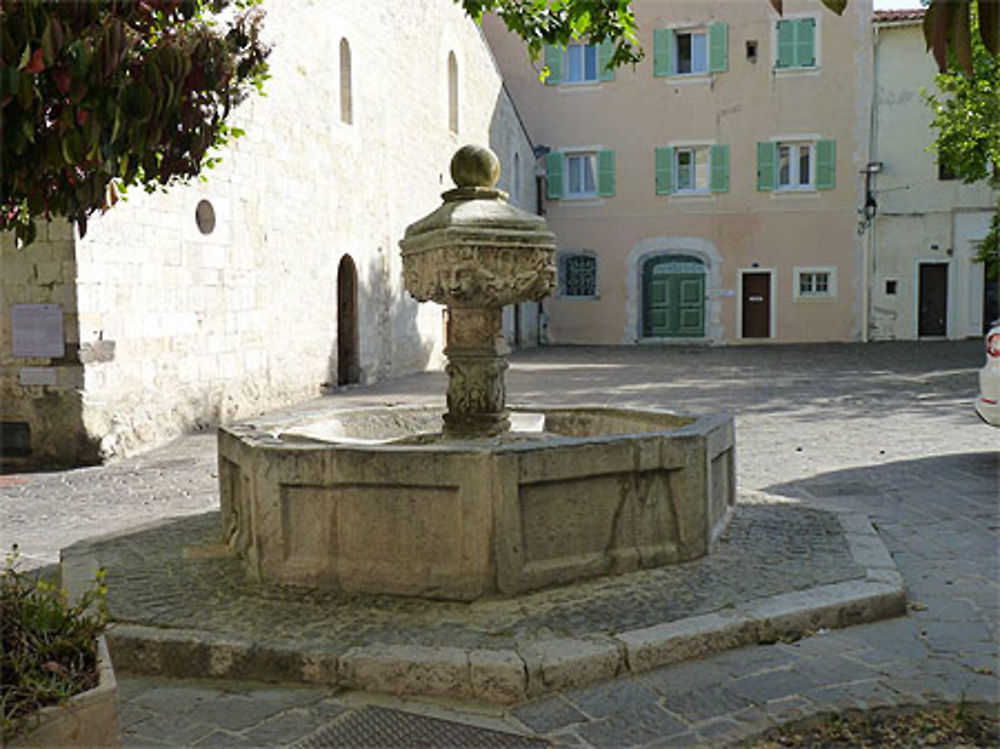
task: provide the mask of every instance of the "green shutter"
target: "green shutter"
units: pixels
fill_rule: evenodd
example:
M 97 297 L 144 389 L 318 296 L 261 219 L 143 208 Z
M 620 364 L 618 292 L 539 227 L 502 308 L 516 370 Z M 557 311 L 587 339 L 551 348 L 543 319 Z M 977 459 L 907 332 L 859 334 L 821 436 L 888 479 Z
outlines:
M 549 199 L 559 199 L 563 197 L 564 191 L 564 161 L 563 154 L 558 152 L 550 152 L 546 157 L 546 165 L 547 187 L 546 194 Z
M 800 67 L 810 67 L 815 66 L 816 62 L 815 55 L 815 19 L 811 18 L 804 18 L 797 21 L 795 49 L 796 47 L 795 64 Z
M 796 50 L 795 39 L 796 22 L 789 20 L 781 20 L 777 22 L 777 49 L 776 68 L 785 68 L 792 67 L 795 63 L 795 54 Z
M 654 76 L 662 77 L 671 75 L 673 72 L 673 31 L 669 29 L 654 29 Z
M 605 81 L 614 80 L 614 70 L 607 67 L 611 60 L 614 54 L 615 46 L 613 42 L 608 40 L 600 43 L 598 50 L 598 73 L 600 80 Z
M 729 145 L 712 145 L 710 151 L 710 166 L 711 170 L 710 187 L 711 192 L 729 192 Z
M 671 194 L 674 190 L 673 166 L 674 162 L 674 149 L 671 147 L 658 147 L 655 151 L 656 194 Z
M 836 149 L 834 140 L 819 140 L 816 144 L 816 189 L 831 189 L 835 187 L 835 165 Z
M 757 150 L 757 190 L 762 191 L 774 190 L 775 182 L 775 170 L 776 148 L 775 144 L 770 142 L 759 142 Z
M 725 72 L 728 68 L 728 24 L 724 23 L 714 23 L 709 26 L 709 63 L 708 67 L 710 72 Z
M 545 80 L 545 85 L 554 86 L 560 84 L 562 79 L 562 66 L 563 50 L 559 47 L 551 45 L 546 45 L 544 55 L 545 65 L 549 70 L 549 74 Z
M 598 193 L 602 196 L 613 196 L 615 193 L 615 152 L 611 150 L 598 151 Z

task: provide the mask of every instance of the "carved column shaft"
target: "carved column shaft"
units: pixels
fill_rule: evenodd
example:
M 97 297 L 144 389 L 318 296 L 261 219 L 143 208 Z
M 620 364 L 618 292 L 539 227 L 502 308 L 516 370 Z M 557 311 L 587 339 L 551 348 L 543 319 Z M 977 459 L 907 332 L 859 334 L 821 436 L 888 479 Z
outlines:
M 449 313 L 445 354 L 449 360 L 446 369 L 449 380 L 447 395 L 447 412 L 444 416 L 444 434 L 453 437 L 478 437 L 493 436 L 509 429 L 509 416 L 506 406 L 505 375 L 509 350 L 502 334 L 502 310 L 498 307 L 468 307 L 448 306 Z

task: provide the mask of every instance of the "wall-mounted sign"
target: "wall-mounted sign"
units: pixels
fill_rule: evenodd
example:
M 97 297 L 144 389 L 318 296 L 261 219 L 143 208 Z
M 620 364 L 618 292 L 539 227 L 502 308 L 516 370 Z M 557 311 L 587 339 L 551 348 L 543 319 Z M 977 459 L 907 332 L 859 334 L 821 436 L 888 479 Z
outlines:
M 55 304 L 21 304 L 12 306 L 11 318 L 12 326 L 12 356 L 19 357 L 61 358 L 65 356 L 63 313 L 61 305 Z
M 55 386 L 57 383 L 57 373 L 55 367 L 22 367 L 19 371 L 19 384 L 23 386 Z

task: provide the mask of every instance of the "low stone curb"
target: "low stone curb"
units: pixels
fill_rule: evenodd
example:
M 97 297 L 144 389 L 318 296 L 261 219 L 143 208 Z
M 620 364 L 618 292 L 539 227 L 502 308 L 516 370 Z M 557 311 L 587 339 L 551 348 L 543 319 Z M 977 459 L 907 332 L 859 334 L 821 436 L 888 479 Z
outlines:
M 487 649 L 378 643 L 338 651 L 297 646 L 262 646 L 250 641 L 195 630 L 163 629 L 142 625 L 116 624 L 106 634 L 117 666 L 121 671 L 181 678 L 215 678 L 290 681 L 335 685 L 350 689 L 406 695 L 438 696 L 508 705 L 545 694 L 647 670 L 741 646 L 806 636 L 820 629 L 839 628 L 905 614 L 906 597 L 901 576 L 869 520 L 862 514 L 839 515 L 853 558 L 867 571 L 864 578 L 756 599 L 720 611 L 606 636 L 546 639 L 520 643 L 513 649 Z

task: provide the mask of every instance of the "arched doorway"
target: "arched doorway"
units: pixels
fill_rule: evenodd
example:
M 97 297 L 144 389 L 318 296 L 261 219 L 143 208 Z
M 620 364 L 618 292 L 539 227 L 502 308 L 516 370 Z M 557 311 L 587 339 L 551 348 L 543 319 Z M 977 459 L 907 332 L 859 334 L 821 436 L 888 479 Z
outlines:
M 339 263 L 337 279 L 337 384 L 342 385 L 359 382 L 360 372 L 358 349 L 357 292 L 357 273 L 355 264 L 351 256 L 345 254 Z
M 670 338 L 701 338 L 705 336 L 705 289 L 706 269 L 703 261 L 693 255 L 655 255 L 644 262 L 642 270 L 642 336 L 647 337 Z

